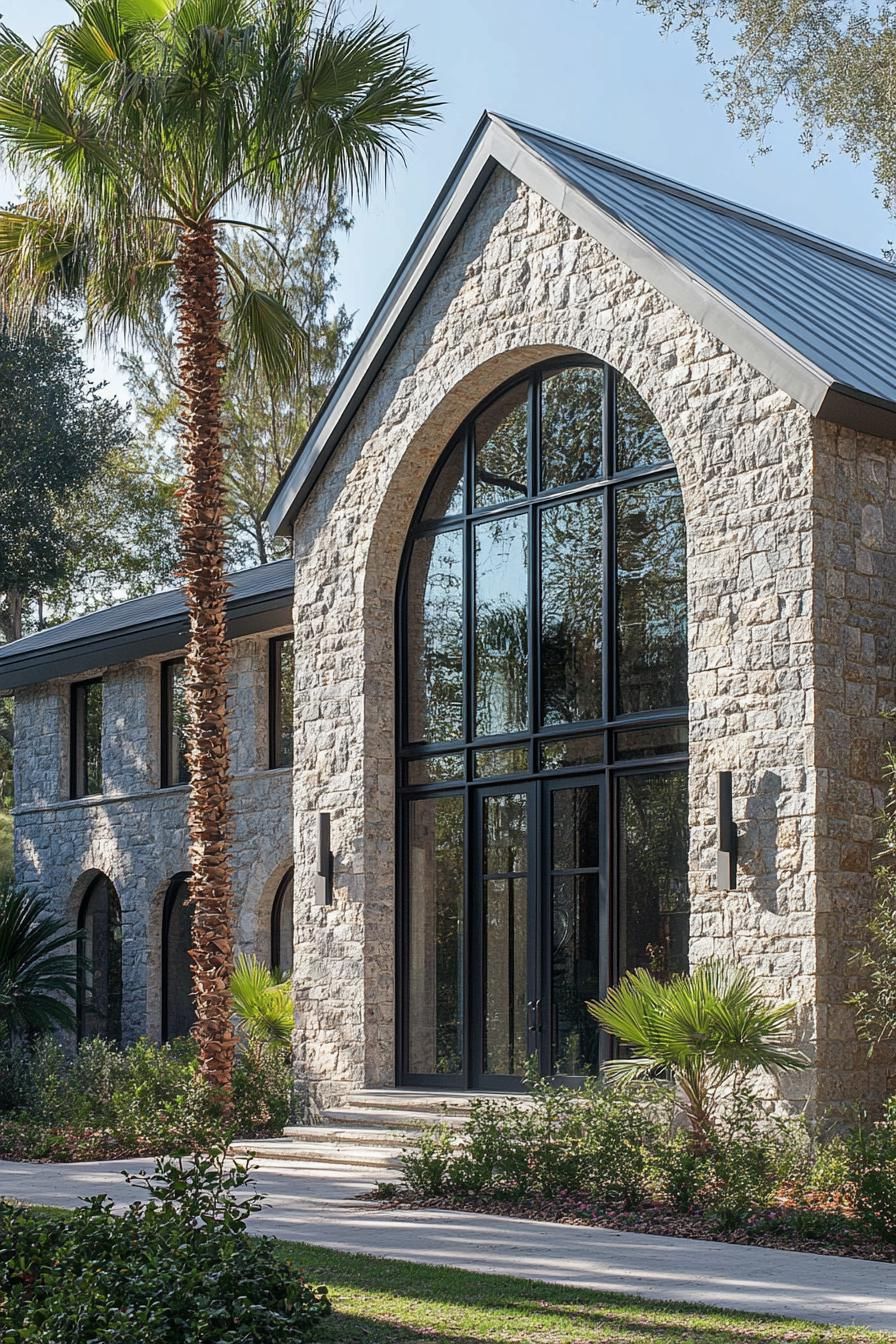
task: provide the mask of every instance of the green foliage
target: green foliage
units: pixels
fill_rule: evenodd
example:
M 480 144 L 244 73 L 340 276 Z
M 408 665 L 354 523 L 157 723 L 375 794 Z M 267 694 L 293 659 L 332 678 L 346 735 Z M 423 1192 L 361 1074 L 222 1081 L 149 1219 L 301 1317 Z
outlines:
M 880 861 L 876 871 L 877 897 L 870 916 L 864 942 L 855 955 L 855 963 L 863 974 L 864 984 L 849 1000 L 855 1012 L 858 1033 L 869 1043 L 869 1052 L 880 1042 L 896 1037 L 896 748 L 889 744 L 884 752 L 883 773 L 887 788 L 881 823 Z
M 325 1289 L 314 1288 L 278 1253 L 273 1239 L 248 1234 L 247 1221 L 263 1202 L 254 1191 L 240 1195 L 250 1181 L 248 1166 L 229 1163 L 220 1151 L 204 1159 L 157 1161 L 154 1174 L 128 1178 L 129 1183 L 148 1192 L 149 1200 L 134 1203 L 118 1218 L 108 1197 L 96 1195 L 70 1217 L 50 1220 L 42 1211 L 0 1203 L 0 1299 L 4 1304 L 2 1338 L 53 1344 L 117 1344 L 126 1337 L 147 1344 L 299 1344 L 331 1310 Z
M 238 958 L 230 982 L 230 988 L 237 1024 L 253 1046 L 289 1046 L 294 1028 L 295 1020 L 290 978 L 272 970 L 255 956 L 243 955 Z
M 643 1097 L 609 1089 L 592 1079 L 579 1090 L 552 1086 L 547 1080 L 536 1083 L 525 1106 L 506 1099 L 477 1100 L 460 1135 L 444 1126 L 424 1130 L 413 1149 L 403 1157 L 402 1168 L 406 1185 L 419 1194 L 431 1197 L 448 1191 L 458 1194 L 490 1194 L 513 1200 L 534 1196 L 552 1197 L 571 1192 L 587 1194 L 599 1202 L 633 1204 L 646 1195 L 650 1146 L 656 1142 L 663 1128 L 655 1106 L 645 1105 Z
M 690 0 L 636 0 L 641 8 L 659 17 L 665 30 L 688 31 L 693 36 L 699 57 L 710 73 L 709 94 L 723 101 L 729 118 L 765 149 L 767 132 L 779 117 L 782 104 L 789 107 L 802 125 L 802 145 L 819 159 L 824 159 L 824 146 L 833 138 L 854 161 L 869 157 L 886 206 L 892 211 L 896 197 L 896 123 L 893 118 L 892 51 L 895 38 L 893 7 L 870 5 L 864 0 Z
M 48 1031 L 55 1027 L 72 1028 L 76 1022 L 73 1008 L 77 979 L 77 959 L 71 948 L 76 935 L 63 921 L 49 914 L 44 901 L 21 889 L 6 887 L 0 890 L 0 1039 Z
M 856 1207 L 859 1214 L 871 1229 L 886 1240 L 896 1241 L 896 1098 L 890 1098 L 885 1109 L 884 1117 L 874 1125 L 861 1127 L 852 1135 L 850 1145 L 853 1167 Z
M 72 322 L 42 318 L 18 333 L 0 316 L 0 402 L 3 406 L 3 452 L 0 456 L 0 635 L 7 640 L 19 637 L 32 603 L 65 581 L 77 548 L 86 539 L 73 533 L 66 512 L 114 454 L 124 451 L 131 437 L 125 409 L 94 385 L 80 354 Z
M 280 1135 L 291 1118 L 294 1106 L 293 1089 L 293 1074 L 289 1051 L 269 1047 L 256 1051 L 245 1051 L 238 1054 L 234 1066 L 231 1126 L 238 1137 L 263 1137 Z
M 608 1079 L 625 1084 L 637 1079 L 671 1076 L 679 1089 L 687 1119 L 696 1140 L 706 1145 L 717 1131 L 717 1114 L 723 1093 L 741 1091 L 746 1077 L 754 1070 L 787 1071 L 805 1067 L 807 1060 L 787 1043 L 793 1005 L 767 1003 L 748 970 L 712 960 L 697 967 L 692 973 L 660 981 L 643 968 L 629 973 L 607 993 L 605 1001 L 588 1003 L 588 1011 L 632 1053 L 605 1066 Z

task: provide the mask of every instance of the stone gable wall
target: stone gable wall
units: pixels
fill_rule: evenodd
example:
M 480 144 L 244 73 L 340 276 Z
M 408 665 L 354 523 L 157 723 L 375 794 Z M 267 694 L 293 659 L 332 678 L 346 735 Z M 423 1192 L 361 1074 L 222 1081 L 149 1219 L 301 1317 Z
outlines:
M 68 770 L 70 682 L 52 682 L 16 695 L 16 752 L 15 867 L 17 880 L 47 896 L 55 910 L 74 924 L 81 900 L 92 878 L 101 871 L 114 883 L 121 904 L 123 931 L 123 1032 L 126 1042 L 146 1033 L 158 1037 L 161 1025 L 161 931 L 163 899 L 173 877 L 187 869 L 186 786 L 160 789 L 160 660 L 155 658 L 89 674 L 104 676 L 103 753 L 104 794 L 101 799 L 68 799 Z M 234 883 L 239 950 L 269 955 L 270 909 L 278 882 L 291 863 L 292 839 L 291 772 L 267 769 L 268 635 L 237 640 L 231 649 L 230 738 L 234 775 Z
M 844 761 L 831 737 L 837 724 L 818 722 L 829 658 L 840 659 L 821 626 L 823 516 L 844 484 L 833 467 L 822 488 L 815 476 L 824 435 L 803 409 L 503 169 L 495 173 L 296 520 L 296 604 L 296 969 L 302 1065 L 312 1096 L 325 1103 L 360 1085 L 388 1085 L 394 1078 L 395 893 L 394 604 L 400 559 L 412 514 L 430 472 L 460 421 L 500 382 L 542 358 L 578 351 L 605 359 L 628 377 L 662 423 L 677 464 L 688 524 L 692 958 L 721 955 L 750 966 L 772 998 L 797 1000 L 799 1038 L 814 1060 L 817 1035 L 837 1022 L 836 1050 L 821 1049 L 816 1070 L 785 1080 L 784 1091 L 798 1102 L 816 1088 L 826 1101 L 878 1086 L 848 1028 L 842 1002 L 845 983 L 831 972 L 840 947 L 825 950 L 826 906 L 844 900 L 825 810 L 837 789 L 846 789 L 867 859 L 878 769 L 879 707 L 893 672 L 891 653 L 864 662 L 861 697 L 847 678 L 835 694 L 874 719 L 857 789 L 830 779 Z M 737 893 L 715 891 L 715 773 L 733 769 L 741 874 Z M 315 812 L 331 811 L 337 893 L 330 909 L 312 905 Z M 840 508 L 842 584 L 852 589 L 863 561 L 853 508 Z M 867 871 L 860 867 L 851 886 L 867 890 Z M 836 758 L 819 773 L 820 752 Z M 894 524 L 889 494 L 885 535 Z M 876 514 L 865 522 L 879 536 Z

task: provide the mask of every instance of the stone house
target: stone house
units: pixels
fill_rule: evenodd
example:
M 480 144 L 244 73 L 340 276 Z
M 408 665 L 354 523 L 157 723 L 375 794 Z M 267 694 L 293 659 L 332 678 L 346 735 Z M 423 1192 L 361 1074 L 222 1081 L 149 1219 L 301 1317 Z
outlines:
M 887 711 L 893 706 L 896 519 L 896 270 L 888 264 L 517 123 L 485 115 L 269 505 L 270 525 L 294 542 L 292 775 L 270 767 L 271 702 L 281 703 L 268 642 L 291 625 L 279 596 L 248 630 L 239 621 L 242 588 L 269 582 L 265 569 L 235 579 L 233 705 L 241 941 L 283 963 L 291 936 L 301 1076 L 323 1105 L 364 1086 L 512 1091 L 529 1056 L 548 1074 L 571 1079 L 597 1067 L 608 1049 L 583 1006 L 634 965 L 666 973 L 713 954 L 750 966 L 772 998 L 796 1000 L 798 1033 L 813 1067 L 783 1084 L 793 1100 L 831 1107 L 881 1095 L 887 1065 L 856 1041 L 847 999 L 855 984 L 850 958 L 869 905 Z M 116 898 L 121 908 L 123 1029 L 128 1033 L 183 1024 L 170 993 L 177 935 L 164 941 L 172 878 L 183 877 L 183 795 L 162 783 L 161 668 L 179 646 L 129 643 L 133 613 L 150 639 L 154 608 L 135 603 L 26 639 L 0 652 L 0 689 L 17 691 L 17 872 L 74 914 L 98 877 L 97 947 Z M 91 713 L 90 682 L 102 674 L 102 796 L 71 797 L 91 785 L 78 735 Z

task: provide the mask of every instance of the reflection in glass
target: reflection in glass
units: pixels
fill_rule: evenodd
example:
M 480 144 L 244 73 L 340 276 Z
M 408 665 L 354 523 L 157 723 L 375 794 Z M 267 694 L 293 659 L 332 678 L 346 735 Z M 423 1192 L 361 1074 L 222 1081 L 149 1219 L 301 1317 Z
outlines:
M 518 731 L 528 727 L 528 519 L 523 513 L 477 523 L 475 530 L 475 731 L 479 737 Z
M 270 759 L 272 768 L 284 768 L 293 765 L 294 751 L 295 686 L 295 648 L 293 636 L 284 636 L 273 639 L 270 647 L 271 669 L 270 693 L 271 699 L 271 728 Z
M 652 728 L 643 728 L 618 732 L 615 738 L 615 756 L 617 760 L 624 760 L 675 754 L 686 752 L 688 744 L 688 724 L 671 724 Z
M 186 783 L 188 779 L 187 756 L 187 713 L 185 693 L 185 664 L 183 659 L 169 661 L 163 664 L 163 727 L 163 786 L 168 787 Z
M 599 1027 L 584 1007 L 586 1002 L 600 997 L 598 942 L 599 926 L 599 879 L 596 873 L 552 876 L 551 889 L 552 1065 L 553 1073 L 572 1076 L 598 1072 L 599 1065 Z
M 616 470 L 621 472 L 640 466 L 647 466 L 671 460 L 671 454 L 665 436 L 650 409 L 628 381 L 617 374 L 616 409 Z
M 659 977 L 687 971 L 689 932 L 687 774 L 681 770 L 662 774 L 623 776 L 619 782 L 620 833 L 619 868 L 620 945 L 623 959 L 622 971 L 645 967 Z
M 574 737 L 545 739 L 540 745 L 540 769 L 551 770 L 570 766 L 586 764 L 598 764 L 604 761 L 604 736 L 601 732 Z
M 618 600 L 617 709 L 623 713 L 685 705 L 687 697 L 686 600 L 686 543 L 682 497 L 675 477 L 645 483 L 617 492 L 617 584 Z
M 429 491 L 422 517 L 426 520 L 433 520 L 464 512 L 464 444 L 461 440 L 451 449 L 446 460 Z
M 425 757 L 413 760 L 408 763 L 408 782 L 411 786 L 463 778 L 465 771 L 464 756 L 462 752 L 454 752 Z
M 594 478 L 601 475 L 604 372 L 602 367 L 573 367 L 545 376 L 542 383 L 541 422 L 541 485 L 544 490 Z
M 602 551 L 603 519 L 601 498 L 593 496 L 546 508 L 541 511 L 541 628 L 542 719 L 548 725 L 602 718 Z
M 521 873 L 528 869 L 527 848 L 527 798 L 525 793 L 507 793 L 488 796 L 483 799 L 483 871 L 488 874 Z
M 552 853 L 552 868 L 556 870 L 573 870 L 596 867 L 598 863 L 599 845 L 599 807 L 598 790 L 593 786 L 551 789 Z
M 528 495 L 528 384 L 524 383 L 509 390 L 490 405 L 476 421 L 474 429 L 474 507 L 479 508 Z
M 101 874 L 92 881 L 82 901 L 78 917 L 78 927 L 82 934 L 77 956 L 78 973 L 77 998 L 78 1039 L 100 1037 L 115 1042 L 121 1041 L 122 973 L 122 929 L 120 904 L 113 884 Z
M 407 578 L 407 602 L 408 736 L 411 741 L 446 741 L 459 738 L 463 730 L 463 695 L 462 672 L 463 636 L 463 548 L 462 533 L 459 528 L 415 541 Z
M 475 753 L 474 770 L 477 777 L 481 778 L 526 772 L 528 768 L 528 749 L 525 745 L 515 747 L 481 749 Z
M 526 877 L 484 880 L 483 911 L 484 1018 L 483 1025 L 483 1068 L 486 1073 L 508 1075 L 521 1074 L 527 1059 L 527 962 L 528 902 Z
M 464 884 L 464 799 L 459 795 L 421 799 L 409 803 L 408 1002 L 410 1033 L 408 1067 L 412 1073 L 445 1075 L 457 1073 L 461 1069 L 463 1044 L 463 906 Z

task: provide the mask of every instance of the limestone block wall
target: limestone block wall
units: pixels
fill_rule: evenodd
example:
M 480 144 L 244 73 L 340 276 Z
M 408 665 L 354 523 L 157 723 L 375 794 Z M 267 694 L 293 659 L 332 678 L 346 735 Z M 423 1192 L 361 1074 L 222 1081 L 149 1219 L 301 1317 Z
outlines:
M 103 677 L 103 798 L 69 800 L 68 773 L 70 682 L 53 682 L 16 695 L 16 754 L 15 863 L 17 880 L 46 896 L 55 910 L 74 923 L 83 893 L 98 871 L 113 881 L 121 904 L 123 932 L 123 1035 L 129 1041 L 145 1033 L 158 1037 L 161 1024 L 160 981 L 163 901 L 172 877 L 187 870 L 186 786 L 160 789 L 160 659 L 150 659 L 92 673 Z M 291 772 L 267 769 L 268 635 L 236 640 L 232 650 L 230 704 L 231 753 L 234 772 L 234 885 L 239 949 L 268 956 L 270 909 L 278 883 L 292 862 Z
M 866 882 L 874 785 L 847 776 L 849 714 L 869 716 L 867 770 L 882 728 L 879 716 L 892 672 L 892 655 L 879 643 L 863 664 L 861 694 L 844 670 L 828 691 L 832 633 L 822 622 L 823 542 L 838 527 L 850 535 L 836 552 L 844 592 L 862 588 L 861 522 L 853 506 L 835 502 L 847 483 L 819 460 L 835 448 L 804 410 L 530 190 L 499 170 L 487 187 L 295 522 L 296 739 L 296 981 L 300 1012 L 302 1065 L 312 1094 L 325 1103 L 357 1085 L 386 1085 L 394 1079 L 395 763 L 394 605 L 400 557 L 415 505 L 432 468 L 456 427 L 484 396 L 512 374 L 548 356 L 581 351 L 608 361 L 628 377 L 662 423 L 678 467 L 688 524 L 692 957 L 734 957 L 757 973 L 771 998 L 798 1001 L 800 1037 L 815 1066 L 784 1085 L 795 1101 L 816 1094 L 828 1101 L 876 1087 L 847 1023 L 838 940 L 828 941 L 832 910 Z M 715 891 L 715 772 L 732 768 L 741 841 L 741 877 L 737 893 Z M 330 909 L 312 905 L 314 813 L 331 810 L 337 893 Z M 844 885 L 840 866 L 849 858 L 845 838 L 831 844 L 829 806 L 836 796 L 840 807 L 862 807 L 853 875 Z M 877 515 L 867 514 L 866 527 L 878 537 Z M 833 749 L 836 725 L 846 756 Z M 871 624 L 885 614 L 879 599 Z

